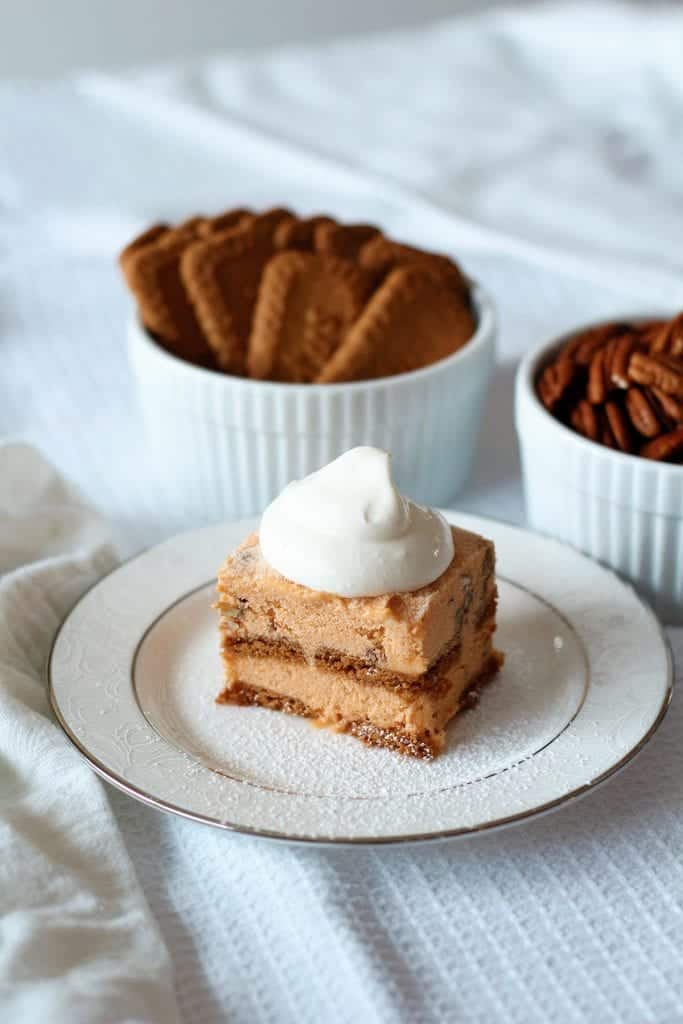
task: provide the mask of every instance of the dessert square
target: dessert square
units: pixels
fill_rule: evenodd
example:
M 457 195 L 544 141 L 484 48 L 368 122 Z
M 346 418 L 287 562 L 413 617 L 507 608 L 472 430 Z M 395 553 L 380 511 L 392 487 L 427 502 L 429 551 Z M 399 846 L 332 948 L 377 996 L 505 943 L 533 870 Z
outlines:
M 218 603 L 225 687 L 217 700 L 224 703 L 257 705 L 311 718 L 315 723 L 353 734 L 368 744 L 384 747 L 419 758 L 432 758 L 444 749 L 446 724 L 461 710 L 475 701 L 480 687 L 497 672 L 503 658 L 493 647 L 497 596 L 493 543 L 471 532 L 451 526 L 454 554 L 446 570 L 432 582 L 415 590 L 364 597 L 345 597 L 305 586 L 286 578 L 264 559 L 257 532 L 251 535 L 227 558 L 218 575 Z

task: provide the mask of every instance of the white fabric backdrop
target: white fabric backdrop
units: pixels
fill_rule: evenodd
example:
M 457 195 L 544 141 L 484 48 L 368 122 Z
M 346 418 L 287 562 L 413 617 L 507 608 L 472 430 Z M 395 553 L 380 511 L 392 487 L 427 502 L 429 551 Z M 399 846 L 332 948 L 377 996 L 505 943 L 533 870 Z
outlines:
M 115 1020 L 163 1020 L 173 1024 L 175 1012 L 169 958 L 145 902 L 120 834 L 113 824 L 106 792 L 52 723 L 42 674 L 49 646 L 60 621 L 85 589 L 116 564 L 105 527 L 99 518 L 32 448 L 19 444 L 0 445 L 0 654 L 0 1018 L 10 1024 L 67 1021 L 71 1024 L 110 1024 Z
M 491 12 L 392 37 L 241 59 L 213 59 L 181 67 L 116 77 L 91 75 L 54 85 L 0 87 L 0 432 L 35 442 L 111 519 L 121 555 L 198 521 L 160 504 L 154 466 L 147 463 L 122 343 L 128 304 L 114 264 L 115 251 L 148 220 L 242 203 L 276 203 L 377 221 L 399 236 L 452 251 L 495 294 L 501 317 L 500 358 L 474 478 L 455 504 L 462 508 L 522 522 L 523 509 L 512 423 L 514 363 L 527 346 L 580 321 L 627 311 L 683 307 L 683 132 L 683 12 L 674 8 L 640 11 L 614 4 L 559 5 L 518 12 Z M 156 813 L 106 789 L 106 797 L 172 959 L 180 1010 L 186 1021 L 392 1020 L 657 1022 L 683 1020 L 683 718 L 676 702 L 659 735 L 632 767 L 587 801 L 525 827 L 433 850 L 336 853 L 278 848 L 232 838 Z M 142 912 L 135 935 L 153 944 L 154 927 Z M 683 630 L 670 631 L 679 664 L 683 663 Z M 163 988 L 163 950 L 158 949 L 157 978 Z M 128 1019 L 112 1006 L 112 1019 Z

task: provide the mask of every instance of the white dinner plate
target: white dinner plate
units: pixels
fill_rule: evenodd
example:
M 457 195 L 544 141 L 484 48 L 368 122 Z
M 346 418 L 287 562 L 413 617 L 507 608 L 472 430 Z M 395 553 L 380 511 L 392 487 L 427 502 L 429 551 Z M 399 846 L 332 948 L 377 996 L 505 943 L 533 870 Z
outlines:
M 549 539 L 491 520 L 446 512 L 448 519 L 495 540 L 500 594 L 497 641 L 506 658 L 503 670 L 483 691 L 479 705 L 457 717 L 449 728 L 446 752 L 430 763 L 367 746 L 352 737 L 313 727 L 308 721 L 260 708 L 217 705 L 214 699 L 222 688 L 213 580 L 225 555 L 255 526 L 249 522 L 222 524 L 177 536 L 122 565 L 92 588 L 73 609 L 58 633 L 50 658 L 49 677 L 52 706 L 65 732 L 96 771 L 128 794 L 164 810 L 238 832 L 302 842 L 352 843 L 414 841 L 458 836 L 523 820 L 585 793 L 626 764 L 651 737 L 664 716 L 672 691 L 672 662 L 666 639 L 655 617 L 626 584 L 576 551 Z

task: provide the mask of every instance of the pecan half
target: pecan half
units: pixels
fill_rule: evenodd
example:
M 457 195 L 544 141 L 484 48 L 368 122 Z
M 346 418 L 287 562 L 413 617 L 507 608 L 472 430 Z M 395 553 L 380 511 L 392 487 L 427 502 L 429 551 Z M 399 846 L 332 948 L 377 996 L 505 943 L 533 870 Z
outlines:
M 591 440 L 598 441 L 600 437 L 600 425 L 596 411 L 590 403 L 583 398 L 572 411 L 570 415 L 570 421 L 575 430 Z
M 606 417 L 602 419 L 600 437 L 600 442 L 605 446 L 614 449 L 618 448 L 618 445 L 609 422 Z
M 616 339 L 613 344 L 608 370 L 610 381 L 616 388 L 625 389 L 629 387 L 628 368 L 631 356 L 638 346 L 638 340 L 635 332 L 629 332 Z
M 630 380 L 642 385 L 659 388 L 665 393 L 683 399 L 683 366 L 679 360 L 664 354 L 650 354 L 642 352 L 634 352 L 630 359 L 628 372 Z
M 616 401 L 608 401 L 605 405 L 605 412 L 606 418 L 617 446 L 621 451 L 628 452 L 633 452 L 632 432 L 630 422 L 622 407 Z
M 580 366 L 588 366 L 591 362 L 594 354 L 612 338 L 619 335 L 628 329 L 627 325 L 617 322 L 610 323 L 586 330 L 576 337 L 569 343 L 568 350 L 574 356 L 576 363 Z
M 542 402 L 550 411 L 554 410 L 567 393 L 574 380 L 576 367 L 573 361 L 568 359 L 558 359 L 558 361 L 546 367 L 541 374 L 538 381 L 538 392 Z
M 671 420 L 673 425 L 683 425 L 683 400 L 680 401 L 662 391 L 658 388 L 654 387 L 648 390 L 667 419 Z
M 644 445 L 640 450 L 639 454 L 646 458 L 662 461 L 679 461 L 683 459 L 683 426 L 675 430 L 662 435 Z
M 632 424 L 641 435 L 648 438 L 654 438 L 663 430 L 658 416 L 652 404 L 643 390 L 637 387 L 632 387 L 626 392 L 625 403 L 627 412 Z
M 683 313 L 662 325 L 658 331 L 653 335 L 650 346 L 651 353 L 655 354 L 662 353 L 678 358 L 683 357 Z
M 661 319 L 652 319 L 652 320 L 641 322 L 638 326 L 638 333 L 643 344 L 649 347 L 659 335 L 661 331 L 669 322 Z
M 605 401 L 607 394 L 607 387 L 605 367 L 606 348 L 603 346 L 595 352 L 590 363 L 588 373 L 587 396 L 588 401 L 592 404 L 601 404 Z

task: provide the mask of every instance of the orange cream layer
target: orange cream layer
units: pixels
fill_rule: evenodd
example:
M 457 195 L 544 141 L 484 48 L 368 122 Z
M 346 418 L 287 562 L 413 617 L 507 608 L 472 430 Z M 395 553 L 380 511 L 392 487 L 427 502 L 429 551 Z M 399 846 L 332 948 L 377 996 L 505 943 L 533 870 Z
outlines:
M 218 574 L 219 606 L 223 636 L 239 641 L 258 639 L 274 643 L 282 642 L 298 648 L 310 663 L 321 649 L 341 652 L 369 666 L 376 665 L 387 671 L 417 677 L 428 671 L 443 653 L 459 643 L 465 617 L 480 621 L 495 595 L 493 544 L 477 535 L 452 527 L 455 555 L 448 569 L 434 582 L 414 592 L 363 598 L 344 598 L 304 587 L 286 579 L 262 560 L 257 533 L 251 535 L 226 561 Z
M 219 700 L 226 703 L 249 703 L 244 691 L 258 697 L 259 692 L 282 698 L 284 706 L 289 701 L 299 705 L 298 713 L 304 713 L 318 723 L 344 731 L 358 722 L 368 722 L 380 729 L 389 730 L 428 744 L 433 755 L 443 748 L 446 725 L 459 709 L 462 696 L 480 676 L 492 667 L 493 655 L 490 624 L 465 647 L 446 656 L 433 670 L 438 678 L 430 679 L 429 688 L 400 689 L 368 683 L 357 674 L 311 665 L 301 658 L 291 656 L 252 654 L 247 646 L 236 649 L 226 645 L 224 652 L 226 687 Z

